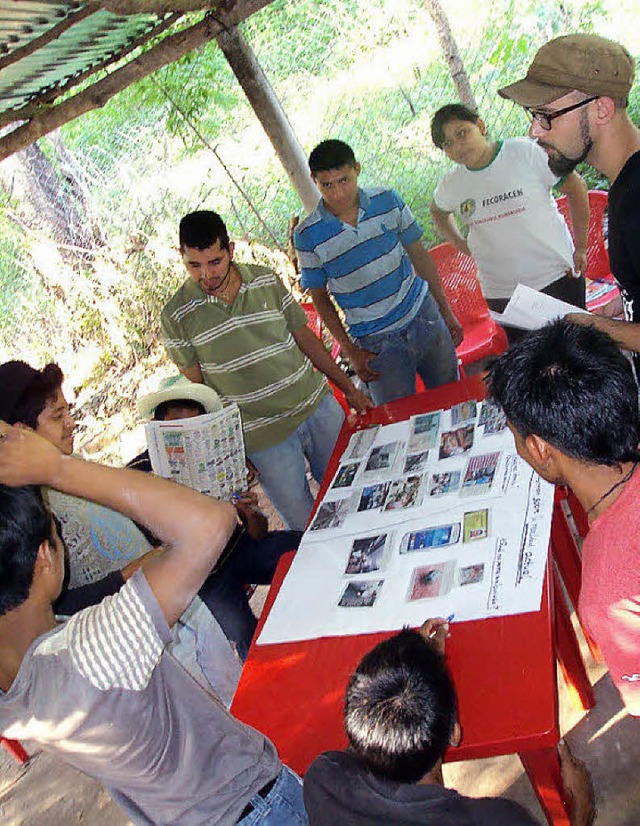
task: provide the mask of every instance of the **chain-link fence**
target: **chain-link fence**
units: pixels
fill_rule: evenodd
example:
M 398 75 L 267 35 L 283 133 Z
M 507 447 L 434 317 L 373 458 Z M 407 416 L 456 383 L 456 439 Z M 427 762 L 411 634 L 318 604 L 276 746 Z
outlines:
M 201 207 L 214 208 L 226 218 L 232 236 L 286 250 L 289 220 L 303 211 L 277 156 L 216 44 L 212 44 L 115 97 L 104 109 L 77 119 L 62 130 L 63 142 L 40 141 L 66 192 L 74 190 L 74 178 L 83 191 L 81 210 L 96 239 L 93 262 L 85 256 L 74 264 L 56 257 L 33 254 L 44 234 L 0 230 L 0 273 L 15 272 L 13 296 L 27 295 L 0 334 L 14 354 L 16 339 L 7 330 L 19 328 L 27 345 L 58 352 L 50 337 L 64 325 L 64 345 L 76 349 L 83 340 L 92 340 L 120 359 L 145 354 L 157 338 L 157 318 L 164 300 L 183 276 L 177 252 L 177 224 L 182 214 Z M 458 99 L 430 8 L 435 0 L 276 0 L 242 24 L 243 33 L 275 90 L 306 153 L 323 138 L 339 137 L 352 145 L 362 166 L 361 184 L 392 186 L 401 193 L 425 228 L 427 242 L 436 243 L 427 210 L 434 188 L 450 163 L 430 141 L 429 119 L 440 106 Z M 620 0 L 614 11 L 605 7 L 606 0 L 496 0 L 489 6 L 464 0 L 442 0 L 442 7 L 461 56 L 480 113 L 494 138 L 526 133 L 527 125 L 522 111 L 497 96 L 496 89 L 523 74 L 535 50 L 549 38 L 569 31 L 594 30 L 622 40 L 634 50 L 618 20 L 638 20 L 637 9 L 621 18 Z M 14 194 L 6 195 L 5 210 L 20 211 Z M 80 289 L 74 279 L 88 275 L 89 281 Z

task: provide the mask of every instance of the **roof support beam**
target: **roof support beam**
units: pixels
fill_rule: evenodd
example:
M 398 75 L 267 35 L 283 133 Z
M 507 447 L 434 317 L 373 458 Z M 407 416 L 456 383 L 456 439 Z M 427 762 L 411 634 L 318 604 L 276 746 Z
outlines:
M 293 129 L 281 104 L 254 53 L 236 26 L 228 26 L 216 36 L 217 41 L 272 145 L 306 211 L 310 212 L 316 205 L 320 196 L 318 190 L 310 177 L 306 155 Z
M 199 48 L 214 38 L 225 26 L 211 14 L 207 14 L 203 20 L 189 28 L 165 38 L 156 46 L 72 97 L 35 116 L 31 120 L 0 139 L 0 161 L 82 114 L 102 107 L 118 92 L 168 64 L 174 62 L 190 51 Z M 269 3 L 271 0 L 239 0 L 226 10 L 229 23 L 236 24 Z

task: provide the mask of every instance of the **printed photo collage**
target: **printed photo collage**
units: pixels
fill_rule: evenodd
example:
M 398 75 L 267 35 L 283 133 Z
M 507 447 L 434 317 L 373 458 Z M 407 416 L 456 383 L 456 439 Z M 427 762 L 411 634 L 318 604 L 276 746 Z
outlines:
M 381 439 L 388 428 L 373 427 L 353 434 L 334 479 L 309 528 L 310 533 L 344 530 L 352 526 L 356 531 L 362 521 L 359 516 L 365 513 L 379 521 L 381 517 L 405 515 L 412 517 L 412 510 L 438 502 L 435 510 L 449 507 L 444 498 L 454 501 L 461 497 L 486 495 L 491 492 L 499 462 L 500 450 L 492 447 L 492 436 L 506 430 L 506 420 L 502 411 L 490 403 L 470 401 L 454 406 L 450 410 L 421 414 L 410 418 L 408 438 L 385 441 Z
M 465 512 L 461 519 L 444 524 L 427 524 L 422 528 L 403 532 L 400 525 L 394 530 L 349 539 L 345 552 L 346 557 L 338 605 L 344 608 L 365 608 L 374 606 L 382 591 L 387 571 L 393 568 L 393 576 L 407 576 L 406 602 L 447 596 L 453 588 L 483 584 L 488 559 L 493 555 L 493 544 L 489 554 L 485 542 L 482 553 L 475 553 L 472 543 L 490 538 L 489 507 Z M 401 564 L 392 566 L 394 554 L 399 555 Z M 445 557 L 439 552 L 445 548 Z M 446 548 L 456 553 L 446 553 Z

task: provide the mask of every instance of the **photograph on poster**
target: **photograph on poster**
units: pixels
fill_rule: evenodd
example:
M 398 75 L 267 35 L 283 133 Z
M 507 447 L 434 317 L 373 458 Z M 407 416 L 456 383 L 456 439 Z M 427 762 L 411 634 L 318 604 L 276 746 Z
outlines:
M 349 575 L 369 573 L 383 569 L 386 563 L 385 554 L 385 550 L 387 538 L 387 534 L 382 534 L 369 537 L 365 537 L 354 540 L 344 573 Z
M 437 443 L 437 437 L 441 415 L 441 410 L 429 413 L 421 414 L 411 417 L 411 429 L 408 448 L 408 453 L 413 453 L 435 447 Z
M 341 465 L 339 468 L 335 478 L 331 486 L 333 488 L 350 487 L 352 484 L 361 463 L 357 462 Z
M 406 456 L 403 469 L 403 474 L 412 473 L 416 473 L 422 471 L 428 462 L 429 454 L 428 450 L 412 454 Z
M 489 534 L 488 527 L 488 509 L 485 508 L 464 513 L 463 522 L 463 542 L 468 542 L 487 538 Z
M 421 504 L 422 500 L 422 476 L 409 476 L 409 477 L 394 481 L 390 483 L 389 488 L 384 506 L 384 511 L 399 510 L 414 507 Z
M 455 567 L 455 563 L 451 560 L 439 563 L 419 567 L 413 570 L 409 591 L 408 600 L 432 599 L 446 595 L 451 589 Z
M 400 442 L 393 442 L 381 445 L 373 448 L 370 453 L 363 472 L 370 474 L 381 471 L 387 470 L 393 465 L 399 446 Z
M 491 453 L 471 457 L 468 461 L 464 474 L 461 491 L 461 495 L 472 495 L 476 496 L 485 494 L 489 492 L 493 483 L 500 454 L 500 452 L 493 452 Z
M 467 401 L 454 405 L 451 409 L 451 423 L 453 427 L 475 420 L 477 413 L 477 406 L 475 401 Z
M 373 485 L 365 486 L 362 491 L 357 509 L 358 512 L 377 509 L 381 508 L 385 501 L 389 487 L 390 482 L 386 482 Z
M 351 437 L 343 458 L 349 460 L 362 459 L 372 446 L 380 426 L 376 425 L 367 429 L 355 432 Z
M 448 472 L 443 472 L 432 474 L 429 485 L 429 496 L 436 497 L 456 492 L 459 489 L 461 476 L 461 471 L 452 471 Z
M 474 430 L 474 425 L 467 425 L 451 431 L 442 432 L 440 443 L 439 459 L 445 459 L 460 455 L 471 449 L 473 444 Z
M 480 563 L 460 568 L 458 572 L 458 585 L 463 586 L 477 584 L 482 582 L 484 577 L 484 563 Z
M 460 535 L 460 522 L 446 524 L 430 527 L 415 531 L 405 534 L 400 544 L 400 554 L 404 554 L 452 545 L 458 542 Z
M 349 496 L 338 500 L 323 502 L 319 508 L 309 529 L 311 531 L 327 530 L 342 527 L 344 521 L 351 511 L 352 507 L 352 498 Z
M 367 607 L 372 607 L 375 603 L 385 580 L 364 580 L 349 582 L 342 595 L 338 603 L 340 607 L 350 608 Z

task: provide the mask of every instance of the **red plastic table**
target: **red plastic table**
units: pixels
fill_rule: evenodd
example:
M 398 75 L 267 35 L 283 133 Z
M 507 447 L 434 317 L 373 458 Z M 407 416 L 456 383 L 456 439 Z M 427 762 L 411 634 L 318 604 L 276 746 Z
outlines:
M 553 583 L 549 567 L 544 585 L 540 612 L 453 624 L 447 646 L 447 657 L 456 686 L 463 737 L 460 747 L 449 749 L 446 759 L 452 761 L 518 752 L 550 824 L 569 824 L 555 748 L 559 739 L 554 622 Z M 315 757 L 325 750 L 345 748 L 347 742 L 341 718 L 347 680 L 364 654 L 391 633 L 383 633 L 267 645 L 252 644 L 232 706 L 234 715 L 262 731 L 274 742 L 283 761 L 302 775 Z M 474 377 L 385 405 L 345 422 L 317 501 L 321 499 L 354 430 L 376 423 L 385 424 L 422 412 L 444 408 L 470 398 L 482 399 L 485 391 L 481 379 Z M 282 558 L 259 624 L 258 636 L 292 560 L 293 553 Z

